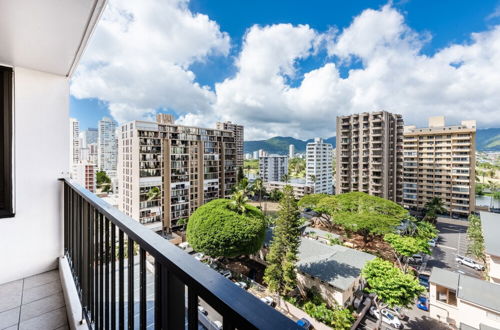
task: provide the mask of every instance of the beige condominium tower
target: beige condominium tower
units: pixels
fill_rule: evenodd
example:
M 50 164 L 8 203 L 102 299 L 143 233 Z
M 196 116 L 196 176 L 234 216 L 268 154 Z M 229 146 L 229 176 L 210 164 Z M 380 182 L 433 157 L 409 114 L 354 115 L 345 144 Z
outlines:
M 404 140 L 403 205 L 408 208 L 422 210 L 427 202 L 434 197 L 438 197 L 442 200 L 450 215 L 465 216 L 474 211 L 475 203 L 475 142 L 476 124 L 475 120 L 462 121 L 460 126 L 445 126 L 445 118 L 443 116 L 429 118 L 429 128 L 417 128 L 413 126 L 406 126 L 404 132 Z
M 122 125 L 119 129 L 119 157 L 118 165 L 120 204 L 120 209 L 128 215 L 156 231 L 163 230 L 169 231 L 178 228 L 177 222 L 181 219 L 187 219 L 196 208 L 213 199 L 228 197 L 236 181 L 236 161 L 237 155 L 234 132 L 229 130 L 204 128 L 176 125 L 172 116 L 163 114 L 157 116 L 157 122 L 135 121 Z
M 336 130 L 336 190 L 337 194 L 355 191 L 359 191 L 391 200 L 398 203 L 402 201 L 402 184 L 401 180 L 402 170 L 403 120 L 401 115 L 390 113 L 386 111 L 371 112 L 337 117 Z
M 235 124 L 229 121 L 225 122 L 217 122 L 216 128 L 220 130 L 228 130 L 233 132 L 235 141 L 236 149 L 236 166 L 243 168 L 244 162 L 244 126 L 242 125 Z

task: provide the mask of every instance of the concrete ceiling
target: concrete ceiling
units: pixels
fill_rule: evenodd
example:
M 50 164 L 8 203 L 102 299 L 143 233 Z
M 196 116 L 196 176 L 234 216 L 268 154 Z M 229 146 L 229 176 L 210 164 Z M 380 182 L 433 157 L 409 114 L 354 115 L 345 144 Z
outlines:
M 106 0 L 0 0 L 0 64 L 27 68 L 69 77 L 74 69 L 97 22 L 105 6 Z

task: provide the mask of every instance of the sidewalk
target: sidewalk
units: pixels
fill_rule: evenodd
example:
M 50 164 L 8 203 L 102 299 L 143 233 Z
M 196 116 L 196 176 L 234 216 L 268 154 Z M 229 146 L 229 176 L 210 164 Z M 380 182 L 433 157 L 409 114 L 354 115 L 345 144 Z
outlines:
M 321 330 L 329 330 L 333 329 L 320 322 L 316 320 L 300 309 L 296 307 L 290 303 L 281 298 L 280 298 L 278 302 L 278 307 L 293 316 L 297 319 L 306 318 L 311 324 L 314 328 L 314 329 Z

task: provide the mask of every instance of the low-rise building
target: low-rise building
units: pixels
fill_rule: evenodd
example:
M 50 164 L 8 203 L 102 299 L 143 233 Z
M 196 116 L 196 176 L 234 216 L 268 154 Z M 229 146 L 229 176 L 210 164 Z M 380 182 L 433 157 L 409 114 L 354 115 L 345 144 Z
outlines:
M 486 268 L 491 282 L 500 284 L 500 241 L 499 237 L 500 229 L 500 214 L 488 212 L 480 212 L 481 224 L 484 241 L 487 267 Z
M 303 197 L 305 195 L 313 193 L 313 189 L 312 185 L 297 183 L 287 183 L 279 181 L 270 181 L 264 183 L 264 188 L 269 192 L 277 189 L 278 190 L 282 191 L 283 189 L 286 185 L 290 185 L 293 189 L 294 194 L 295 198 L 299 199 Z
M 500 329 L 500 285 L 447 270 L 433 267 L 430 279 L 430 316 L 435 319 L 453 326 L 459 329 Z

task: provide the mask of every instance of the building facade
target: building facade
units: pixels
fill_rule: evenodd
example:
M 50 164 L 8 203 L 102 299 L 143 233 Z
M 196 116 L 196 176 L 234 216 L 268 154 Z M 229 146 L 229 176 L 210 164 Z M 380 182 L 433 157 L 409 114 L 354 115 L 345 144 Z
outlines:
M 217 122 L 216 128 L 220 130 L 228 130 L 233 132 L 236 146 L 236 165 L 242 168 L 244 161 L 244 126 L 235 124 L 229 121 L 225 122 Z
M 290 160 L 292 158 L 294 158 L 295 154 L 295 146 L 292 144 L 290 144 L 289 147 L 289 156 Z
M 286 156 L 273 154 L 266 156 L 259 156 L 259 170 L 260 176 L 263 182 L 276 181 L 283 181 L 283 176 L 288 173 L 288 157 Z
M 386 111 L 371 112 L 337 117 L 336 154 L 336 194 L 354 191 L 359 191 L 401 203 L 402 199 L 402 174 L 403 120 L 401 115 L 390 113 Z
M 86 161 L 82 161 L 77 164 L 74 164 L 72 168 L 72 178 L 77 182 L 88 190 L 94 193 L 96 192 L 96 165 L 92 163 Z
M 429 128 L 417 128 L 413 126 L 406 126 L 404 132 L 403 206 L 414 209 L 423 209 L 427 201 L 435 197 L 439 197 L 451 215 L 466 216 L 475 210 L 475 142 L 476 124 L 474 120 L 462 121 L 461 125 L 455 126 L 445 126 L 444 116 L 429 118 Z
M 116 175 L 117 165 L 117 158 L 118 150 L 116 132 L 117 127 L 115 122 L 110 118 L 105 117 L 98 122 L 98 169 L 101 171 L 105 171 L 110 177 Z
M 70 149 L 69 168 L 71 169 L 73 165 L 78 163 L 80 160 L 80 144 L 79 133 L 80 135 L 79 127 L 79 123 L 78 119 L 70 118 L 69 122 L 70 136 L 70 141 L 69 146 L 70 144 Z
M 299 199 L 308 194 L 312 194 L 314 191 L 313 186 L 307 184 L 299 183 L 287 183 L 280 181 L 270 181 L 264 183 L 264 187 L 268 193 L 274 190 L 278 190 L 283 191 L 283 188 L 287 185 L 291 186 L 293 188 L 293 192 L 296 199 Z
M 320 138 L 315 138 L 314 142 L 307 143 L 306 154 L 306 184 L 312 186 L 315 193 L 333 194 L 333 185 L 332 152 L 333 148 L 331 144 L 326 143 Z
M 168 115 L 158 115 L 157 122 L 135 121 L 122 125 L 119 129 L 119 156 L 118 167 L 120 208 L 124 213 L 156 230 L 164 229 L 168 232 L 179 227 L 176 223 L 181 219 L 187 219 L 196 208 L 213 199 L 229 197 L 236 182 L 236 166 L 237 150 L 233 131 L 183 126 L 175 124 L 172 117 Z

